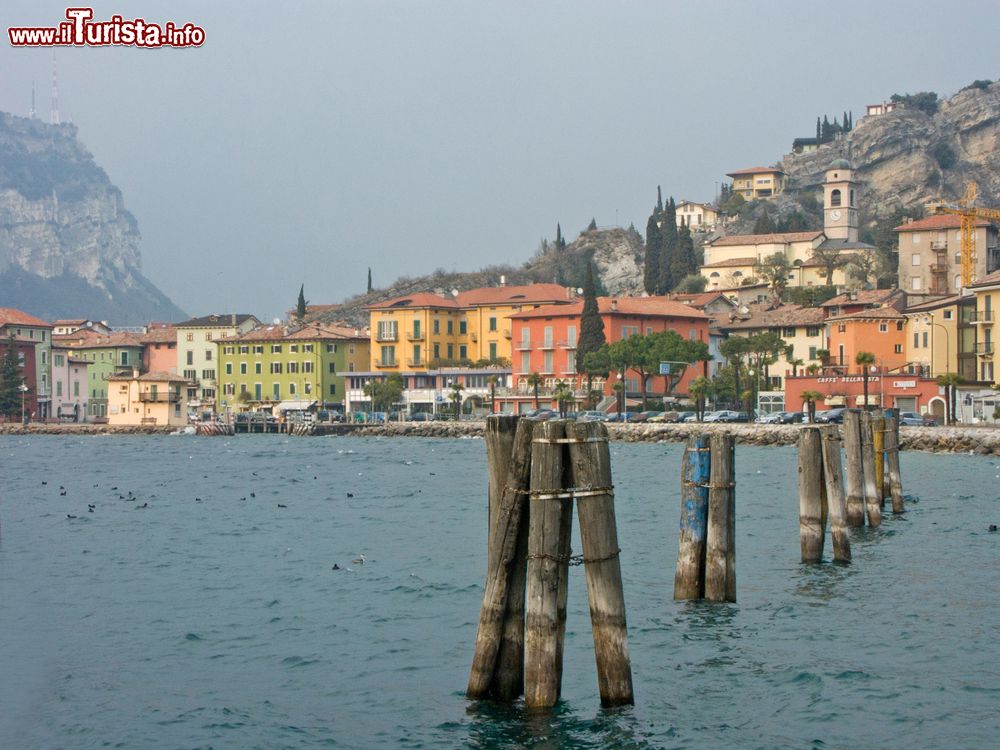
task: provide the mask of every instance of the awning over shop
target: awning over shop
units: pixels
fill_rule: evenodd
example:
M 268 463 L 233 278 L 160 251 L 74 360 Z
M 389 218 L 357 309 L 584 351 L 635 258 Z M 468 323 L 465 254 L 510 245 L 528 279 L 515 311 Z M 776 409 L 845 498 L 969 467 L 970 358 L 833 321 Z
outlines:
M 287 400 L 279 403 L 274 409 L 279 412 L 290 411 L 307 411 L 316 405 L 316 400 Z

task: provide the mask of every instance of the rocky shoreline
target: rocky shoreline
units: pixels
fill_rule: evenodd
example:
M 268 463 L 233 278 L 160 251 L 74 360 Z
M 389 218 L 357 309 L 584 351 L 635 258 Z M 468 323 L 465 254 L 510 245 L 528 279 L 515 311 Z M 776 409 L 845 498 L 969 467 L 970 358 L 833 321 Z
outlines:
M 684 442 L 693 433 L 727 431 L 734 433 L 738 442 L 753 445 L 795 445 L 800 426 L 794 425 L 721 424 L 612 424 L 608 426 L 611 439 L 624 442 Z M 900 432 L 902 449 L 934 452 L 971 453 L 981 455 L 1000 455 L 1000 430 L 992 427 L 920 427 L 902 426 Z M 481 421 L 464 422 L 410 422 L 381 425 L 334 425 L 331 432 L 336 434 L 372 437 L 482 438 L 485 423 Z M 108 434 L 119 435 L 140 434 L 149 435 L 174 433 L 177 428 L 160 426 L 114 426 L 102 424 L 30 424 L 26 426 L 0 423 L 0 434 L 17 435 L 91 435 Z

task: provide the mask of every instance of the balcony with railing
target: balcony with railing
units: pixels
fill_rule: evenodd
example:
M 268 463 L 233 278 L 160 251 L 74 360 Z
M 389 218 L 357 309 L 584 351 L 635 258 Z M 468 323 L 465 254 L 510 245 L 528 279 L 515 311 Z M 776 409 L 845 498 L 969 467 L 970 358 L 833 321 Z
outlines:
M 528 351 L 532 349 L 532 344 L 530 340 L 521 340 L 514 345 L 514 349 L 517 351 Z
M 510 339 L 511 337 L 511 330 L 510 328 L 506 328 L 502 330 L 502 334 L 505 338 Z
M 561 349 L 574 350 L 577 348 L 577 344 L 576 340 L 569 340 L 567 341 L 561 341 L 557 342 L 557 346 Z
M 478 342 L 478 334 L 475 332 L 470 332 L 469 336 L 471 341 L 475 343 L 476 342 Z
M 949 270 L 949 267 L 947 263 L 940 262 L 936 262 L 929 265 L 929 269 L 932 274 L 947 274 Z
M 407 339 L 412 342 L 415 341 L 422 341 L 425 337 L 424 333 L 419 330 L 407 331 Z M 377 340 L 381 341 L 384 340 L 380 338 Z
M 931 242 L 931 250 L 937 252 L 947 251 L 947 241 L 936 240 Z
M 426 364 L 426 360 L 422 358 L 407 358 L 407 365 L 411 367 L 424 367 Z
M 398 335 L 396 331 L 379 331 L 376 335 L 376 342 L 394 342 L 398 341 Z
M 980 310 L 973 313 L 970 318 L 970 322 L 976 324 L 993 324 L 994 319 L 992 310 Z
M 539 348 L 542 350 L 553 350 L 555 347 L 555 343 L 553 339 L 544 339 Z
M 398 361 L 393 358 L 393 359 L 376 360 L 374 364 L 378 368 L 394 368 L 398 366 Z
M 144 391 L 139 393 L 139 401 L 143 403 L 178 403 L 181 399 L 181 394 L 174 392 L 162 392 Z
M 994 353 L 994 344 L 991 340 L 987 342 L 980 342 L 976 344 L 975 348 L 976 354 L 981 355 L 990 355 Z

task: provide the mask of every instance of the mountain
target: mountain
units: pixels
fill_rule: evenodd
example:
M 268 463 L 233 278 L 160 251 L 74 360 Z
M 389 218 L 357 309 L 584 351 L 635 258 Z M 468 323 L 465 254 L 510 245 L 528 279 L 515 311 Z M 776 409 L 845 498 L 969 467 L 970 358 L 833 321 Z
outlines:
M 824 169 L 835 159 L 843 157 L 851 161 L 863 185 L 862 208 L 869 218 L 891 214 L 895 208 L 921 209 L 925 203 L 941 200 L 955 201 L 961 197 L 968 181 L 978 182 L 980 205 L 1000 206 L 1000 83 L 976 83 L 941 101 L 925 95 L 910 97 L 910 101 L 888 113 L 861 118 L 852 131 L 810 153 L 786 155 L 778 165 L 788 174 L 791 189 L 806 190 L 816 188 L 822 182 Z
M 0 306 L 15 307 L 45 319 L 80 318 L 104 319 L 119 325 L 132 325 L 157 320 L 181 320 L 188 316 L 141 274 L 140 235 L 136 219 L 126 210 L 122 196 L 77 137 L 77 128 L 70 124 L 53 125 L 0 112 Z

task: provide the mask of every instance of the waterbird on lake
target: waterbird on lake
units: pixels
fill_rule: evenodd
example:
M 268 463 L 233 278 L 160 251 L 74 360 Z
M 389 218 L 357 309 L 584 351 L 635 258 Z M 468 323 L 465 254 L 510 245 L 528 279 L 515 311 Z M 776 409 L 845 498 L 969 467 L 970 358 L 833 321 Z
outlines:
M 284 504 L 280 504 L 281 503 L 277 504 L 278 509 L 279 508 L 287 508 L 288 506 Z
M 113 491 L 117 491 L 119 488 L 116 486 L 115 486 L 110 489 Z
M 365 562 L 365 556 L 362 552 L 358 557 L 352 560 L 352 563 L 359 565 L 363 565 Z
M 70 519 L 76 519 L 77 517 L 76 515 L 68 514 L 67 513 L 67 518 Z
M 348 492 L 346 494 L 348 498 L 352 498 L 354 497 L 353 493 Z
M 251 498 L 255 498 L 256 497 L 255 492 L 251 492 L 250 495 Z
M 60 496 L 64 496 L 68 493 L 64 490 L 63 489 L 60 493 Z
M 990 532 L 997 532 L 998 528 L 999 527 L 995 524 L 990 524 L 988 528 L 989 533 Z
M 335 563 L 332 567 L 331 570 L 341 570 L 341 569 L 339 565 Z
M 144 504 L 140 506 L 135 506 L 138 508 L 147 508 L 148 506 L 148 502 L 145 502 Z
M 246 501 L 247 498 L 245 497 L 241 497 L 240 500 L 242 501 Z
M 47 481 L 44 481 L 44 480 L 40 483 L 43 485 L 47 485 Z

